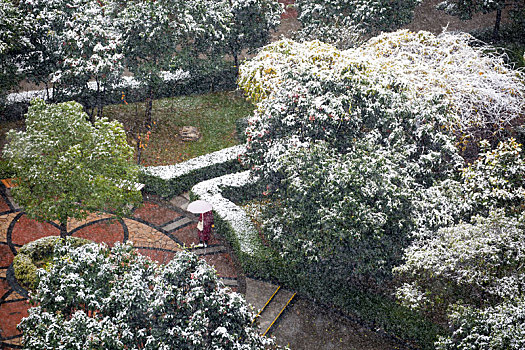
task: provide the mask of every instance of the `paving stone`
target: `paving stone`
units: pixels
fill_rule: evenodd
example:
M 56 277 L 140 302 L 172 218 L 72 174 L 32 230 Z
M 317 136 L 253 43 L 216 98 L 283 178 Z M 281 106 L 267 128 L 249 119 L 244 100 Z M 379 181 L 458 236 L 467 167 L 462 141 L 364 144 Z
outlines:
M 167 208 L 151 202 L 145 202 L 143 206 L 139 208 L 134 212 L 133 216 L 153 224 L 159 227 L 183 215 L 169 208 Z
M 29 304 L 25 301 L 20 301 L 18 302 L 9 302 L 0 304 L 0 318 L 2 321 L 2 337 L 7 338 L 20 334 L 16 327 L 19 324 L 23 317 L 28 317 L 28 312 Z
M 199 258 L 206 260 L 207 263 L 215 267 L 217 274 L 221 277 L 237 277 L 237 272 L 234 264 L 231 257 L 228 253 L 217 253 L 219 254 L 204 255 Z
M 169 203 L 176 207 L 178 207 L 185 210 L 187 209 L 189 203 L 189 199 L 179 195 L 170 200 L 170 202 Z
M 186 217 L 184 217 L 179 220 L 169 223 L 162 227 L 165 231 L 172 231 L 182 226 L 192 222 L 193 220 L 190 219 Z
M 23 245 L 30 242 L 43 237 L 52 236 L 59 236 L 60 232 L 58 228 L 46 222 L 39 222 L 30 219 L 24 214 L 18 221 L 14 226 L 12 233 L 12 242 L 16 244 Z
M 13 218 L 17 216 L 20 213 L 9 213 L 11 214 L 1 215 L 0 218 L 0 242 L 6 242 L 6 237 L 8 228 L 10 225 Z
M 9 294 L 9 296 L 4 300 L 6 301 L 23 300 L 25 300 L 25 297 L 21 296 L 21 295 L 14 291 L 13 292 Z
M 9 201 L 13 207 L 13 208 L 17 210 L 21 208 L 20 207 L 15 201 L 11 194 L 11 190 L 9 189 L 6 190 L 6 195 Z M 9 209 L 10 209 L 8 204 L 6 202 L 9 211 Z
M 219 253 L 226 253 L 226 249 L 224 246 L 220 245 L 213 246 L 203 247 L 201 245 L 187 249 L 194 253 L 198 255 L 203 255 Z
M 11 250 L 7 244 L 0 244 L 0 266 L 5 267 L 10 265 L 13 261 L 14 256 Z
M 74 232 L 72 236 L 83 238 L 91 240 L 97 243 L 106 243 L 110 246 L 112 246 L 117 242 L 124 242 L 124 229 L 119 221 L 113 220 L 108 221 L 96 222 L 86 226 L 75 232 Z
M 193 223 L 170 233 L 186 246 L 189 247 L 193 245 L 197 245 L 200 243 L 199 240 L 196 225 L 197 227 L 197 223 Z M 208 243 L 210 245 L 216 245 L 221 243 L 213 234 L 212 235 Z
M 112 215 L 104 213 L 91 213 L 89 214 L 88 214 L 87 218 L 83 220 L 79 220 L 72 218 L 68 220 L 67 227 L 67 231 L 71 231 L 77 228 L 90 222 L 108 218 L 114 217 L 114 215 Z
M 0 197 L 0 212 L 10 211 L 12 209 L 8 206 L 10 205 L 2 198 L 4 197 Z
M 22 338 L 23 337 L 19 336 L 12 339 L 2 340 L 2 342 L 0 343 L 11 345 L 17 348 L 20 348 L 22 345 Z
M 128 227 L 129 234 L 129 238 L 137 247 L 160 248 L 178 251 L 182 249 L 177 243 L 167 236 L 151 227 L 139 222 L 134 221 L 131 219 L 124 219 L 124 221 Z

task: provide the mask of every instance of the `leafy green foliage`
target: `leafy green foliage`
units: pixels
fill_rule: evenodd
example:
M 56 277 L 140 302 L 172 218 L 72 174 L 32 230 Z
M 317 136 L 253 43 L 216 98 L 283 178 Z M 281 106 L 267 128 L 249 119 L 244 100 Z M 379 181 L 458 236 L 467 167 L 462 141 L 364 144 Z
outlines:
M 500 211 L 490 211 L 488 218 L 480 216 L 475 217 L 473 225 L 464 223 L 440 229 L 431 237 L 413 243 L 405 252 L 405 263 L 395 270 L 409 281 L 398 291 L 398 295 L 404 299 L 407 305 L 443 316 L 451 305 L 462 304 L 478 307 L 494 305 L 498 301 L 520 295 L 523 285 L 525 253 L 523 224 L 515 219 L 507 217 Z
M 481 143 L 482 147 L 480 157 L 470 165 L 463 170 L 462 175 L 465 191 L 465 199 L 470 202 L 473 207 L 473 212 L 486 215 L 490 209 L 499 208 L 504 208 L 508 215 L 520 215 L 525 208 L 525 189 L 522 184 L 525 178 L 525 160 L 522 151 L 522 146 L 513 139 L 500 142 L 497 148 L 491 150 L 489 143 L 485 141 Z
M 354 286 L 359 282 L 375 279 L 379 281 L 389 278 L 392 267 L 398 263 L 402 253 L 402 247 L 407 244 L 407 235 L 413 224 L 411 202 L 414 196 L 415 181 L 403 165 L 403 155 L 367 142 L 356 142 L 353 151 L 340 156 L 325 144 L 316 144 L 300 150 L 293 150 L 281 158 L 281 182 L 264 214 L 264 231 L 273 248 L 280 251 L 287 260 L 317 264 L 324 275 L 339 276 L 340 283 L 351 281 Z
M 18 186 L 12 190 L 17 201 L 31 217 L 49 221 L 57 220 L 61 226 L 61 235 L 65 235 L 65 227 L 68 218 L 84 219 L 90 211 L 107 210 L 123 216 L 126 212 L 125 205 L 139 203 L 141 194 L 133 189 L 133 183 L 137 182 L 138 169 L 132 162 L 133 151 L 126 141 L 126 137 L 121 124 L 115 121 L 110 122 L 106 119 L 97 119 L 94 126 L 89 123 L 81 105 L 75 102 L 47 105 L 41 100 L 34 100 L 26 116 L 26 131 L 17 132 L 12 130 L 7 135 L 8 142 L 4 150 L 4 156 L 8 159 L 16 174 Z
M 187 252 L 179 252 L 167 265 L 160 265 L 137 253 L 130 244 L 117 244 L 111 249 L 93 243 L 76 249 L 65 246 L 57 251 L 50 272 L 41 272 L 39 286 L 34 301 L 40 304 L 29 310 L 29 317 L 25 318 L 20 325 L 24 335 L 23 342 L 26 349 L 39 349 L 58 346 L 86 348 L 139 349 L 266 349 L 272 346 L 272 340 L 259 335 L 255 326 L 251 323 L 254 316 L 242 296 L 229 290 L 218 280 L 215 270 L 195 255 Z

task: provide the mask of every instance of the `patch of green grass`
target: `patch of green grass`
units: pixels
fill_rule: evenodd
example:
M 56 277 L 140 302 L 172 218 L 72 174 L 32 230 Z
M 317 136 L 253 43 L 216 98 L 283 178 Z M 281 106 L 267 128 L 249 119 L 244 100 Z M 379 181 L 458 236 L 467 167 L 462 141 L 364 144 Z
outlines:
M 235 124 L 236 120 L 247 116 L 252 113 L 254 107 L 236 92 L 219 92 L 202 95 L 181 96 L 153 101 L 152 119 L 154 123 L 149 136 L 149 140 L 145 141 L 146 135 L 143 125 L 145 124 L 145 103 L 133 103 L 108 106 L 104 108 L 104 115 L 111 119 L 116 119 L 122 122 L 126 130 L 130 144 L 137 150 L 138 133 L 146 146 L 142 151 L 142 164 L 146 166 L 174 164 L 189 159 L 235 145 L 239 143 Z M 183 142 L 178 132 L 184 126 L 196 126 L 203 136 L 197 141 Z

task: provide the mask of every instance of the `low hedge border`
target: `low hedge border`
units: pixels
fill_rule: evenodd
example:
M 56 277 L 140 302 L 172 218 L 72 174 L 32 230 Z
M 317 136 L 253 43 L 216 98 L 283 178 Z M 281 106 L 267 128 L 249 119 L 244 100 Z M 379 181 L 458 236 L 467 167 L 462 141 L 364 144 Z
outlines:
M 220 176 L 240 171 L 242 167 L 238 160 L 238 156 L 245 151 L 245 145 L 239 145 L 194 158 L 184 162 L 173 165 L 165 166 L 148 167 L 142 168 L 140 176 L 140 182 L 145 184 L 145 191 L 159 196 L 165 199 L 172 197 L 189 190 L 196 184 L 203 181 Z
M 38 265 L 47 260 L 53 257 L 55 246 L 62 241 L 60 237 L 56 236 L 47 236 L 26 244 L 19 249 L 13 261 L 14 275 L 21 286 L 30 290 L 36 289 L 38 282 L 38 275 L 37 270 L 39 269 Z M 66 244 L 68 244 L 73 248 L 75 248 L 93 242 L 89 240 L 77 237 L 66 237 Z

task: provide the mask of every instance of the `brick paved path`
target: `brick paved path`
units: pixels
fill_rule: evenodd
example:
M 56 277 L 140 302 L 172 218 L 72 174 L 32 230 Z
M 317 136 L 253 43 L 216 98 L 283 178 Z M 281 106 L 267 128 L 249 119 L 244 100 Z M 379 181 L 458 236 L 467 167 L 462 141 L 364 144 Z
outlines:
M 148 197 L 142 207 L 135 210 L 131 218 L 117 219 L 107 214 L 93 214 L 83 221 L 71 220 L 68 224 L 68 231 L 70 235 L 89 239 L 98 242 L 105 242 L 110 245 L 116 242 L 132 241 L 139 252 L 161 263 L 166 263 L 180 250 L 198 243 L 195 217 L 182 209 Z M 0 189 L 0 349 L 20 349 L 21 334 L 15 327 L 26 314 L 29 307 L 25 292 L 18 287 L 14 279 L 11 264 L 19 248 L 26 243 L 45 236 L 59 236 L 58 226 L 53 223 L 40 223 L 29 219 L 13 202 L 6 192 L 4 187 Z M 221 280 L 235 291 L 243 291 L 245 283 L 228 250 L 217 237 L 212 237 L 207 248 L 195 247 L 186 249 L 193 251 L 215 267 Z

